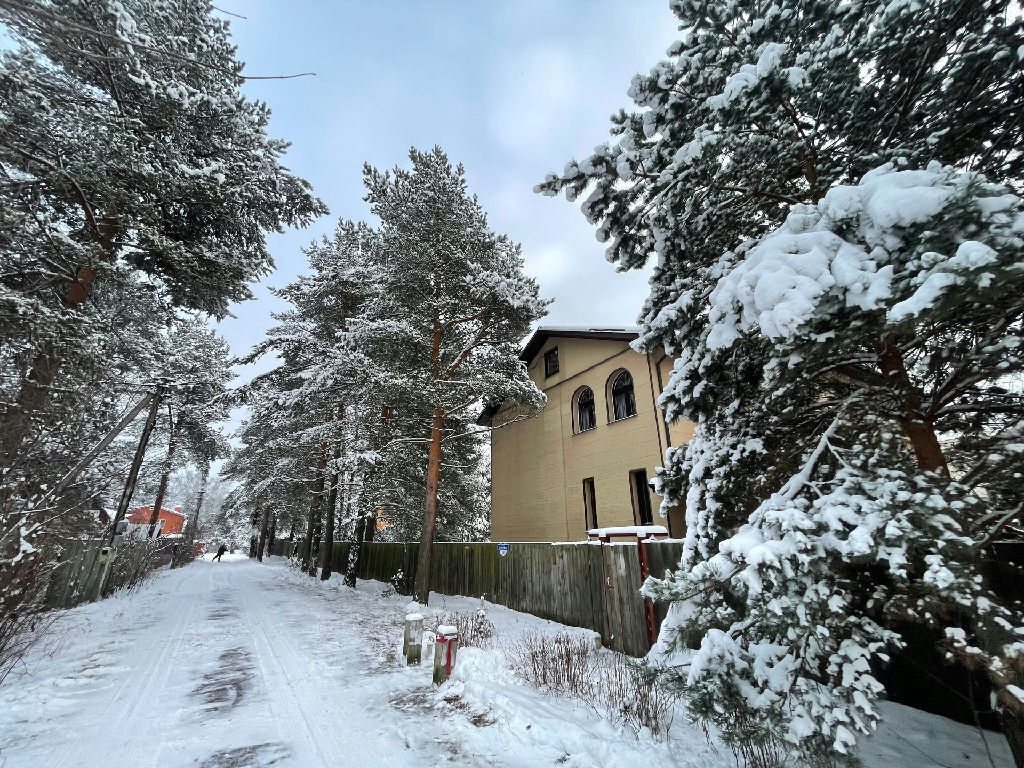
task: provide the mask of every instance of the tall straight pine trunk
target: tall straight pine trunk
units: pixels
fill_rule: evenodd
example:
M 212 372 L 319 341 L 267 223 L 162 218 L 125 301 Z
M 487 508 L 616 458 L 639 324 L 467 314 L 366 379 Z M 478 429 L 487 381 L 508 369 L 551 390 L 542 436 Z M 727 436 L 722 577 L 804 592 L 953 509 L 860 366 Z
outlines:
M 315 578 L 317 575 L 318 557 L 320 546 L 322 530 L 322 516 L 318 505 L 316 517 L 314 521 L 314 531 L 312 543 L 312 554 L 309 561 L 307 569 L 308 575 Z
M 436 523 L 444 421 L 444 414 L 441 408 L 435 408 L 429 445 L 426 490 L 426 511 L 419 546 L 418 561 L 414 592 L 414 599 L 425 605 L 428 601 L 430 589 L 430 571 L 432 559 L 432 547 Z
M 195 543 L 197 539 L 199 518 L 209 480 L 209 472 L 210 466 L 209 462 L 204 462 L 196 505 L 191 519 L 187 525 L 183 539 L 184 549 L 180 550 L 178 559 L 181 566 L 193 561 L 195 553 Z
M 321 549 L 321 580 L 329 580 L 332 571 L 335 522 L 340 476 L 339 460 L 341 455 L 341 441 L 337 440 L 334 447 L 330 489 L 329 488 L 324 520 L 324 534 Z
M 277 536 L 277 530 L 278 516 L 276 512 L 271 514 L 269 522 L 268 533 L 266 547 L 266 554 L 271 557 L 274 553 L 273 551 Z
M 357 519 L 354 526 L 353 547 L 349 554 L 344 581 L 345 585 L 351 588 L 355 588 L 362 561 L 362 551 L 363 545 L 366 540 L 367 516 L 364 514 L 360 514 Z
M 319 511 L 320 502 L 324 491 L 326 467 L 326 444 L 321 444 L 317 456 L 314 488 L 311 499 L 307 523 L 307 528 L 304 538 L 302 549 L 302 570 L 309 570 L 310 562 L 313 557 L 313 542 L 315 526 Z
M 269 507 L 264 510 L 261 523 L 259 537 L 257 543 L 257 547 L 256 556 L 258 561 L 262 562 L 268 532 L 270 511 Z

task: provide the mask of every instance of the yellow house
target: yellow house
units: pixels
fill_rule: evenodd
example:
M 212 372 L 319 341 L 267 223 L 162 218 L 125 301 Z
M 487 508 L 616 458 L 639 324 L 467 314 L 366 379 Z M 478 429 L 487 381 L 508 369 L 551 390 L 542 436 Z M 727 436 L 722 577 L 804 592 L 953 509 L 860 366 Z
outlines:
M 517 407 L 509 403 L 486 410 L 479 422 L 491 426 L 491 538 L 497 541 L 564 541 L 585 539 L 587 529 L 667 523 L 658 513 L 661 499 L 648 486 L 662 460 L 667 446 L 684 444 L 692 437 L 694 425 L 684 422 L 668 425 L 656 401 L 671 371 L 673 362 L 667 355 L 639 354 L 629 345 L 638 335 L 638 328 L 539 327 L 528 341 L 520 357 L 527 365 L 530 376 L 548 398 L 543 411 L 534 417 L 518 419 Z M 671 536 L 683 536 L 682 512 L 671 512 L 667 524 Z

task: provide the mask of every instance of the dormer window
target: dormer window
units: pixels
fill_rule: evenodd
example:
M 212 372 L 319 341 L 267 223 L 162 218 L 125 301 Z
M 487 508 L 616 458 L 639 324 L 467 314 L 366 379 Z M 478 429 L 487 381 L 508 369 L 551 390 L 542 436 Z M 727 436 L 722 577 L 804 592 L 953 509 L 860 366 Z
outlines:
M 549 377 L 558 373 L 559 367 L 558 348 L 554 347 L 544 353 L 544 363 L 545 377 Z

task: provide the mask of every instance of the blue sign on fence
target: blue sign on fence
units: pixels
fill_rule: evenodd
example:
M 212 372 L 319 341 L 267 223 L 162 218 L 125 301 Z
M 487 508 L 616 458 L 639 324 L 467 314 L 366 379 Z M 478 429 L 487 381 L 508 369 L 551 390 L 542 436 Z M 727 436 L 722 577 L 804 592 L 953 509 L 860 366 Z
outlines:
M 499 555 L 503 557 L 507 555 L 511 546 L 507 543 L 498 543 L 497 548 Z

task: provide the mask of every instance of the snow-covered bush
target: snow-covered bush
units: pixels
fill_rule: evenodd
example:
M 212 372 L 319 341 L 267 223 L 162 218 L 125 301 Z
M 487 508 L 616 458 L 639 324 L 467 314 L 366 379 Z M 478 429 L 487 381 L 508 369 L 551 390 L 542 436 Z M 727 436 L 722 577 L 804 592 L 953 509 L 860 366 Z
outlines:
M 510 667 L 517 676 L 530 685 L 553 695 L 577 699 L 591 707 L 596 714 L 633 729 L 638 735 L 644 731 L 657 738 L 668 738 L 675 711 L 676 697 L 647 669 L 618 653 L 597 650 L 592 639 L 573 633 L 562 632 L 551 635 L 528 631 L 518 641 L 504 646 L 503 652 Z
M 446 612 L 440 615 L 437 621 L 438 625 L 444 625 L 455 626 L 458 630 L 460 646 L 469 646 L 487 649 L 494 648 L 496 631 L 494 625 L 482 610 L 473 613 L 457 612 Z

